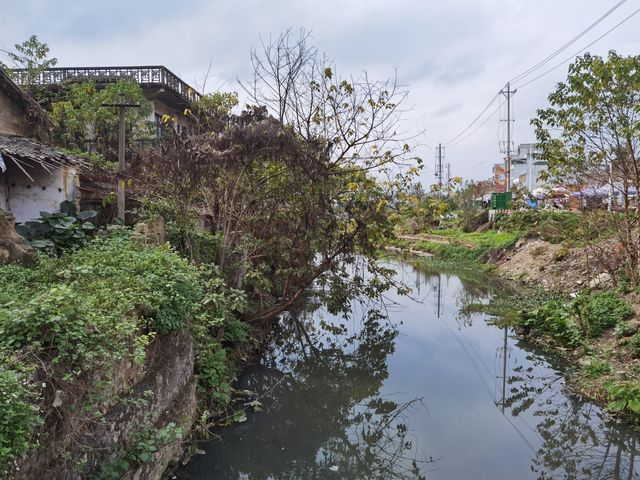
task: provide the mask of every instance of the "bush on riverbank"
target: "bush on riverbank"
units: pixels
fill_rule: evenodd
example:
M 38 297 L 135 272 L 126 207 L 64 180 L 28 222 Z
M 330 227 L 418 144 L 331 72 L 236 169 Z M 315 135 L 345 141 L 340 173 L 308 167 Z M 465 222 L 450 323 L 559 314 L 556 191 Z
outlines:
M 205 375 L 206 387 L 213 390 L 229 383 L 231 374 L 226 357 L 217 337 L 234 312 L 243 309 L 244 296 L 227 289 L 215 271 L 204 271 L 186 261 L 168 246 L 145 247 L 130 239 L 128 230 L 116 229 L 110 233 L 104 233 L 84 247 L 66 252 L 59 259 L 40 255 L 36 265 L 30 268 L 11 265 L 0 267 L 0 370 L 0 476 L 8 473 L 19 458 L 30 449 L 44 443 L 60 423 L 71 424 L 74 417 L 85 418 L 90 411 L 99 421 L 101 406 L 107 403 L 114 367 L 125 360 L 141 366 L 145 359 L 147 345 L 154 336 L 181 330 L 193 330 L 198 341 L 197 366 Z M 225 337 L 231 345 L 247 340 L 243 325 L 233 324 Z M 65 409 L 56 408 L 56 415 L 51 415 L 59 392 L 65 392 Z M 217 371 L 216 377 L 205 374 L 212 369 Z
M 543 239 L 552 243 L 559 243 L 568 238 L 575 238 L 580 230 L 582 223 L 581 214 L 570 212 L 551 210 L 528 209 L 507 213 L 502 213 L 497 215 L 493 226 L 494 230 L 509 232 L 519 232 L 528 237 L 534 237 Z
M 556 293 L 541 289 L 534 289 L 505 298 L 495 298 L 488 306 L 479 306 L 486 312 L 496 316 L 526 334 L 534 334 L 545 337 L 563 347 L 575 348 L 584 344 L 587 340 L 600 337 L 606 329 L 622 325 L 633 313 L 632 309 L 618 293 L 610 291 L 604 292 L 585 292 L 573 299 L 566 298 Z

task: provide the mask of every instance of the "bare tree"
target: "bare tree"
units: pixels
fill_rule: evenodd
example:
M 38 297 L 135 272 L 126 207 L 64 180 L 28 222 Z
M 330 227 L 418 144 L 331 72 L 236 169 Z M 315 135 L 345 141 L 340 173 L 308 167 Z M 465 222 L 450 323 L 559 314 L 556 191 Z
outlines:
M 309 43 L 312 34 L 302 28 L 296 36 L 290 29 L 277 38 L 266 43 L 262 42 L 260 50 L 252 50 L 251 57 L 254 73 L 251 83 L 239 83 L 255 104 L 263 105 L 284 124 L 292 126 L 298 135 L 307 141 L 322 142 L 325 152 L 330 159 L 332 167 L 369 170 L 383 168 L 393 163 L 406 163 L 409 152 L 416 138 L 399 131 L 403 108 L 408 92 L 400 87 L 396 78 L 379 81 L 372 81 L 366 72 L 357 77 L 342 78 L 337 75 L 334 64 Z

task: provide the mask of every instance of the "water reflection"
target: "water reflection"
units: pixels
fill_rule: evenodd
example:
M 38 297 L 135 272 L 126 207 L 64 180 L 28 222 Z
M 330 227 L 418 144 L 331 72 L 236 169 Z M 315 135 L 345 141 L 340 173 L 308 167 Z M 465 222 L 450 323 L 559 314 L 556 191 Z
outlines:
M 211 444 L 207 456 L 192 463 L 179 474 L 179 478 L 268 479 L 425 479 L 422 468 L 435 460 L 422 457 L 416 449 L 408 420 L 418 411 L 424 411 L 420 398 L 404 399 L 399 396 L 385 396 L 380 393 L 383 382 L 388 377 L 387 359 L 394 351 L 398 329 L 376 309 L 363 309 L 361 318 L 324 318 L 317 310 L 321 307 L 310 299 L 284 319 L 274 342 L 258 364 L 248 369 L 241 382 L 241 387 L 255 392 L 261 404 L 261 413 L 249 415 L 246 422 L 223 431 L 222 442 Z
M 349 317 L 332 316 L 312 297 L 285 318 L 275 339 L 258 363 L 247 370 L 240 386 L 255 393 L 263 411 L 248 415 L 247 421 L 220 431 L 222 441 L 211 441 L 205 452 L 177 474 L 179 479 L 243 479 L 247 480 L 324 479 L 625 479 L 637 478 L 637 433 L 607 419 L 601 409 L 570 393 L 564 385 L 562 362 L 515 338 L 510 331 L 486 324 L 486 316 L 466 311 L 465 306 L 486 301 L 506 286 L 478 272 L 456 273 L 395 262 L 400 277 L 413 287 L 412 299 L 391 296 L 394 307 L 383 310 L 371 305 L 357 306 Z

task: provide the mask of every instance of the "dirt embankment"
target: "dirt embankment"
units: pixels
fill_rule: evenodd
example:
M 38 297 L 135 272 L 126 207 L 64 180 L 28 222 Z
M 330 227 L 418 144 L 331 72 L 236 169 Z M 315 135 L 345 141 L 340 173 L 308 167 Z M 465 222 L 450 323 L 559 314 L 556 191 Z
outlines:
M 508 278 L 532 284 L 537 284 L 543 287 L 567 293 L 577 292 L 585 287 L 608 286 L 611 282 L 610 276 L 591 259 L 585 249 L 577 248 L 568 248 L 559 244 L 554 244 L 538 239 L 522 239 L 516 243 L 513 249 L 496 262 L 498 271 Z
M 522 239 L 496 263 L 498 272 L 508 278 L 575 296 L 586 286 L 604 291 L 613 287 L 611 278 L 598 263 L 588 256 L 588 251 L 583 248 L 569 248 L 537 239 Z M 632 290 L 622 296 L 635 313 L 624 322 L 624 327 L 611 328 L 606 330 L 601 337 L 589 339 L 585 348 L 573 349 L 559 348 L 563 356 L 573 364 L 577 372 L 570 375 L 566 379 L 573 390 L 601 404 L 606 404 L 610 399 L 604 388 L 606 381 L 621 381 L 638 380 L 640 375 L 640 358 L 629 349 L 631 336 L 640 334 L 640 294 Z M 609 368 L 597 375 L 590 375 L 585 373 L 594 362 L 602 362 Z M 532 340 L 545 345 L 544 337 Z

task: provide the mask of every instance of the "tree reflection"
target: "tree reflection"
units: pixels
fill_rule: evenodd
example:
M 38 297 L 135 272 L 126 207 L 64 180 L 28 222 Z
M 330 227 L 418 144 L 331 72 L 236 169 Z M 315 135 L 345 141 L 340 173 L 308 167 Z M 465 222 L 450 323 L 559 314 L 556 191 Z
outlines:
M 241 381 L 241 387 L 256 392 L 262 411 L 248 416 L 247 421 L 220 432 L 223 441 L 211 444 L 211 451 L 192 465 L 188 465 L 179 478 L 207 478 L 206 471 L 215 478 L 256 480 L 319 479 L 365 479 L 378 480 L 425 479 L 424 468 L 433 460 L 420 457 L 408 424 L 412 413 L 422 406 L 420 398 L 404 401 L 379 395 L 379 391 L 388 374 L 387 359 L 394 350 L 398 330 L 376 309 L 366 309 L 357 321 L 354 316 L 342 318 L 321 318 L 314 312 L 318 306 L 312 299 L 288 314 L 292 317 L 281 323 L 276 342 L 258 365 L 251 367 Z
M 595 479 L 628 480 L 640 477 L 634 468 L 638 451 L 636 442 L 637 434 L 624 426 L 607 419 L 602 409 L 569 392 L 562 382 L 562 376 L 558 373 L 559 365 L 554 365 L 554 358 L 548 355 L 543 356 L 531 345 L 520 342 L 518 346 L 532 352 L 527 358 L 527 364 L 514 367 L 507 379 L 510 394 L 504 400 L 512 416 L 519 416 L 528 411 L 536 418 L 542 419 L 535 426 L 535 431 L 538 435 L 539 445 L 532 460 L 531 470 L 537 474 L 539 480 L 558 479 L 590 480 Z
M 554 479 L 588 480 L 595 479 L 627 480 L 640 478 L 635 465 L 639 456 L 636 432 L 607 418 L 602 409 L 573 394 L 565 387 L 563 375 L 564 367 L 555 357 L 526 342 L 519 341 L 516 345 L 518 352 L 529 352 L 524 362 L 511 367 L 503 373 L 496 372 L 496 376 L 503 380 L 503 397 L 495 400 L 496 405 L 532 451 L 531 470 L 539 480 Z M 454 296 L 458 310 L 456 318 L 460 329 L 471 326 L 476 317 L 474 305 L 487 302 L 497 289 L 508 291 L 509 287 L 477 274 L 457 270 L 454 275 L 460 281 L 453 292 L 449 283 L 450 273 L 431 267 L 416 267 L 416 280 L 430 287 L 434 311 L 441 312 L 441 298 Z M 500 363 L 518 362 L 517 357 L 510 360 L 505 331 L 505 344 L 497 347 Z

